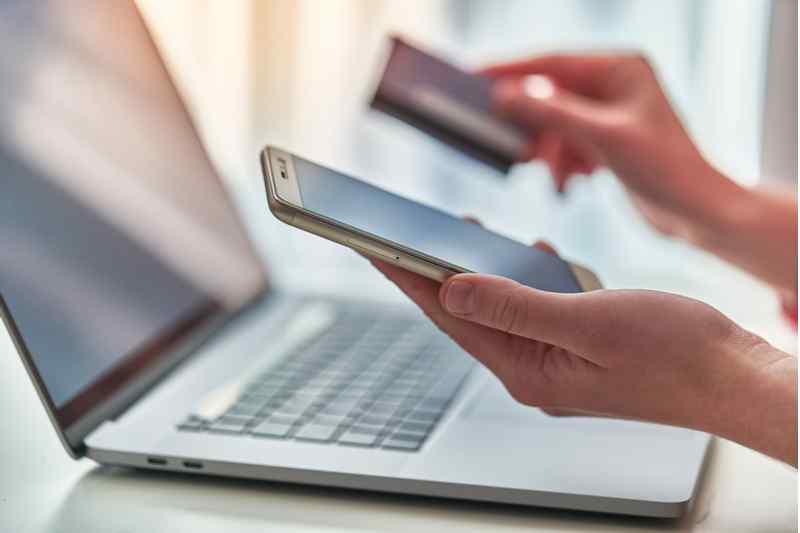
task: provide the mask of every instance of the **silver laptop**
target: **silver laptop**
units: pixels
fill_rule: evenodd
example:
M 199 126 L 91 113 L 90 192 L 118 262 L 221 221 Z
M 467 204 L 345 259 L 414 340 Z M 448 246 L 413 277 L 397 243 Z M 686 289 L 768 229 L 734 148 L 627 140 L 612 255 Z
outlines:
M 289 293 L 273 287 L 208 159 L 189 117 L 132 2 L 43 3 L 19 1 L 0 6 L 0 176 L 0 289 L 4 321 L 67 453 L 102 463 L 165 471 L 259 479 L 441 497 L 663 517 L 679 516 L 691 504 L 710 437 L 678 428 L 607 419 L 555 418 L 513 402 L 500 383 L 430 324 L 413 308 Z

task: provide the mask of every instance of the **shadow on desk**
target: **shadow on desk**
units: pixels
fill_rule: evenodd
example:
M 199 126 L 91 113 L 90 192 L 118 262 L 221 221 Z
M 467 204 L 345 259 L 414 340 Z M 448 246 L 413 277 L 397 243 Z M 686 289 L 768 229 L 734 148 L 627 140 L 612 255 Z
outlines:
M 523 529 L 529 531 L 641 531 L 686 530 L 704 519 L 704 485 L 713 476 L 715 447 L 712 443 L 696 509 L 681 520 L 669 520 L 618 516 L 517 506 L 358 491 L 354 490 L 159 472 L 101 466 L 92 470 L 77 482 L 51 519 L 50 529 L 60 531 L 160 531 L 259 531 L 386 531 L 408 533 L 427 531 L 499 531 Z

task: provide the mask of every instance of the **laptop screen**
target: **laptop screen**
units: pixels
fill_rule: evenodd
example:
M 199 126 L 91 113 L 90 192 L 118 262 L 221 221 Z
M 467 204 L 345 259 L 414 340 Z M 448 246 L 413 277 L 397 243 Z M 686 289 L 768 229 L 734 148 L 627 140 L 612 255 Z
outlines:
M 52 2 L 20 0 L 0 4 L 0 253 L 0 292 L 39 381 L 61 426 L 66 427 L 176 349 L 200 326 L 240 307 L 265 288 L 265 275 L 134 4 L 129 2 Z

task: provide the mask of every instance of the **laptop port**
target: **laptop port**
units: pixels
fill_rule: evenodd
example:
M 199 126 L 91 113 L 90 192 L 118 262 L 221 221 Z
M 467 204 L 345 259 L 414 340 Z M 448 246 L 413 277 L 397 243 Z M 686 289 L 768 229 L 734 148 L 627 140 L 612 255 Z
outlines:
M 201 469 L 203 468 L 203 464 L 201 462 L 191 461 L 183 461 L 183 466 L 187 468 L 196 469 Z
M 162 458 L 151 457 L 147 457 L 147 462 L 152 465 L 163 466 L 167 465 L 167 460 Z

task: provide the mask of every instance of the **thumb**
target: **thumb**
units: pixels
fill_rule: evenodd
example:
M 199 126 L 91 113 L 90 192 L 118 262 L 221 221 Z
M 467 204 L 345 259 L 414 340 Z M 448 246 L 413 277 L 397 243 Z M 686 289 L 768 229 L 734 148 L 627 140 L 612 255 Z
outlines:
M 544 76 L 532 76 L 527 79 L 499 80 L 493 90 L 493 103 L 498 112 L 509 119 L 532 131 L 536 131 L 542 128 L 555 128 L 585 135 L 594 131 L 601 125 L 600 120 L 603 114 L 601 104 L 577 94 L 558 88 Z
M 591 348 L 591 335 L 586 334 L 593 328 L 587 327 L 592 320 L 592 313 L 586 312 L 583 300 L 592 296 L 588 293 L 580 294 L 561 294 L 537 290 L 503 277 L 479 274 L 461 274 L 450 277 L 443 285 L 440 291 L 440 304 L 451 315 L 514 335 L 558 346 L 590 359 L 587 353 Z

